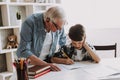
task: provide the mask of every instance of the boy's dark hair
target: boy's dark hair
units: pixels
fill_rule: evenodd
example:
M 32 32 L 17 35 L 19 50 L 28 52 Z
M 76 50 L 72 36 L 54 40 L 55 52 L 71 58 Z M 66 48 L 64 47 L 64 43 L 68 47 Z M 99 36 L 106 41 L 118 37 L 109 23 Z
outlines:
M 69 34 L 68 34 L 71 40 L 76 41 L 82 41 L 84 34 L 85 36 L 85 31 L 84 27 L 80 24 L 77 24 L 73 26 L 69 29 Z

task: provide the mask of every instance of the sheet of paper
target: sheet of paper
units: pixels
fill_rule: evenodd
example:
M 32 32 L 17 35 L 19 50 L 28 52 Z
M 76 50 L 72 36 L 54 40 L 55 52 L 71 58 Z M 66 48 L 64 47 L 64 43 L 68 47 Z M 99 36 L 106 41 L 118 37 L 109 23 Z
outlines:
M 105 65 L 108 67 L 118 71 L 119 73 L 120 71 L 120 63 L 115 63 L 117 64 L 113 64 Z
M 63 66 L 64 68 L 69 70 L 76 69 L 88 66 L 89 65 L 78 62 L 73 63 L 75 64 L 69 65 L 61 64 L 62 68 Z
M 115 74 L 117 75 L 113 75 L 104 77 L 99 78 L 99 80 L 120 80 L 120 74 Z
M 101 63 L 106 66 L 116 70 L 120 72 L 120 58 L 116 58 L 112 59 L 105 59 L 101 60 Z
M 83 68 L 83 69 L 87 72 L 95 76 L 96 77 L 103 77 L 119 72 L 106 66 L 100 65 L 98 66 L 91 67 Z

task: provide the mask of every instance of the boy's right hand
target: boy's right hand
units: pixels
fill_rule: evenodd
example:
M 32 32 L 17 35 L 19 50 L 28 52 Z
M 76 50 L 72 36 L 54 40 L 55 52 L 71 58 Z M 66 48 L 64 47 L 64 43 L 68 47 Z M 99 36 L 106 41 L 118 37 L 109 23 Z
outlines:
M 69 64 L 74 64 L 74 61 L 73 60 L 68 58 L 68 59 L 65 60 L 65 64 L 71 65 Z

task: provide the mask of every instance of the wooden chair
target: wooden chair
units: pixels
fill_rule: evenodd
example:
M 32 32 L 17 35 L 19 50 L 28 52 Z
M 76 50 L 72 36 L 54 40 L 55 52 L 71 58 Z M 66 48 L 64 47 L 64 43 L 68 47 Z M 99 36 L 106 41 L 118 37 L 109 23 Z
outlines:
M 113 44 L 115 45 L 94 45 L 95 49 L 98 50 L 114 50 L 115 51 L 114 56 L 116 59 L 117 55 L 116 53 L 117 49 L 117 43 Z

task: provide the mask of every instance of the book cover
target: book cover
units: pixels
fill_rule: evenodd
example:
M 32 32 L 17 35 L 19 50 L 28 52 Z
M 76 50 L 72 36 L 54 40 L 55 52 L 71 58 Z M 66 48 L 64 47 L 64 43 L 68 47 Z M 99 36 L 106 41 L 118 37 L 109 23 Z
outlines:
M 50 66 L 44 66 L 46 65 L 40 66 L 37 65 L 33 66 L 29 68 L 28 69 L 28 74 L 36 74 L 48 69 L 50 69 Z
M 31 79 L 34 79 L 43 75 L 51 71 L 52 70 L 48 69 L 46 70 L 45 70 L 37 74 L 33 75 L 29 75 L 27 76 Z

